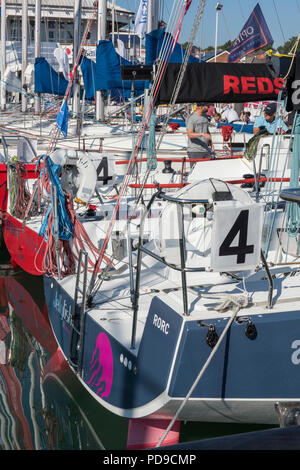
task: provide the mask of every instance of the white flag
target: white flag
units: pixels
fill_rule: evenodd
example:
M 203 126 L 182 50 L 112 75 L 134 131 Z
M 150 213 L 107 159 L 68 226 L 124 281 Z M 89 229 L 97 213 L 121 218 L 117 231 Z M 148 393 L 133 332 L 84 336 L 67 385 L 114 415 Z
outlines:
M 139 8 L 136 16 L 134 29 L 136 34 L 144 35 L 146 31 L 147 21 L 147 1 L 149 0 L 141 0 Z
M 56 58 L 59 65 L 59 72 L 62 72 L 66 80 L 69 80 L 69 63 L 68 56 L 66 50 L 61 47 L 57 47 L 53 52 L 55 57 Z
M 117 46 L 116 50 L 118 54 L 122 57 L 126 59 L 126 49 L 123 41 L 118 38 L 117 39 Z

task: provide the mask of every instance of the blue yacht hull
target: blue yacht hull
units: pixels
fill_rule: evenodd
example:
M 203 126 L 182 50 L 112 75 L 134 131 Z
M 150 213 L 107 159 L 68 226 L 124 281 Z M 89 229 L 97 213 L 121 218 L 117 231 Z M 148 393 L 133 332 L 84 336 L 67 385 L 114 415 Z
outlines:
M 56 279 L 44 276 L 44 282 L 46 299 L 51 325 L 62 352 L 85 386 L 102 405 L 118 415 L 133 418 L 147 416 L 169 417 L 174 415 L 195 381 L 212 350 L 206 341 L 212 324 L 219 338 L 230 316 L 217 314 L 203 324 L 191 316 L 185 318 L 157 297 L 152 300 L 140 344 L 137 350 L 132 350 L 129 344 L 123 344 L 105 329 L 105 321 L 96 321 L 86 312 L 81 368 L 76 368 L 76 360 L 70 360 L 74 350 L 74 333 L 71 314 L 73 300 Z M 249 322 L 233 322 L 227 334 L 195 389 L 180 414 L 180 419 L 203 421 L 279 424 L 274 403 L 300 401 L 300 334 L 299 311 L 283 311 L 276 314 L 262 307 L 262 313 L 248 319 L 255 328 L 246 329 Z M 75 350 L 78 344 L 75 340 Z

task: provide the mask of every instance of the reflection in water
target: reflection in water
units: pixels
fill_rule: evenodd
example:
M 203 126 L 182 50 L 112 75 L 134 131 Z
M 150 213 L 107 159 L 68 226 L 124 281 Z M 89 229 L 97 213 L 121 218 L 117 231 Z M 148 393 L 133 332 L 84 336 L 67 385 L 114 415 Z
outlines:
M 121 450 L 126 449 L 128 420 L 117 416 L 104 409 L 85 389 L 71 370 L 59 350 L 50 325 L 43 292 L 42 278 L 31 276 L 10 266 L 0 249 L 0 450 L 79 450 L 92 449 Z M 217 423 L 190 423 L 181 423 L 181 442 L 192 441 L 198 439 L 251 431 L 267 428 L 267 426 Z
M 117 417 L 107 412 L 91 398 L 68 367 L 58 348 L 49 323 L 43 295 L 42 279 L 29 276 L 23 272 L 13 270 L 11 266 L 1 264 L 0 269 L 0 448 L 4 450 L 81 449 L 125 449 L 128 421 Z M 115 431 L 112 439 L 110 429 Z

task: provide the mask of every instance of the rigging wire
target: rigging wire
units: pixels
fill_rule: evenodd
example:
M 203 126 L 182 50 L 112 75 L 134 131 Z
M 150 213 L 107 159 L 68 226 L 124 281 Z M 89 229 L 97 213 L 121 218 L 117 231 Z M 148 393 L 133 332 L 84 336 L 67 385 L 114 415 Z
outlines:
M 189 55 L 190 57 L 192 47 L 194 43 L 195 39 L 203 14 L 206 2 L 206 0 L 202 0 L 199 4 L 191 32 L 190 38 L 188 44 L 185 55 L 185 59 L 180 68 L 180 70 L 176 81 L 168 110 L 167 116 L 163 125 L 158 141 L 157 146 L 158 149 L 162 141 L 163 135 L 165 133 L 168 121 L 171 113 L 173 112 L 176 101 L 182 82 L 187 66 Z
M 238 0 L 239 5 L 242 17 L 244 22 L 246 21 L 246 20 L 241 4 L 241 0 Z
M 224 22 L 228 37 L 229 41 L 231 41 L 231 37 L 227 22 L 225 16 L 223 8 L 222 10 L 221 10 Z
M 273 3 L 276 14 L 278 21 L 279 25 L 282 35 L 284 42 L 285 43 L 286 41 L 283 31 L 279 16 L 277 8 L 275 1 L 276 0 L 273 0 Z
M 90 18 L 87 23 L 78 51 L 76 58 L 73 65 L 73 68 L 70 74 L 70 78 L 68 84 L 63 101 L 62 106 L 64 102 L 67 103 L 71 90 L 79 63 L 80 59 L 82 55 L 89 31 L 94 20 L 97 12 L 98 0 L 95 0 L 93 6 L 93 10 Z M 52 133 L 51 140 L 49 147 L 47 151 L 47 154 L 54 148 L 59 134 L 59 130 L 57 124 L 56 124 L 54 129 Z
M 126 173 L 122 183 L 111 219 L 104 242 L 103 242 L 100 254 L 94 268 L 88 291 L 88 298 L 93 297 L 96 277 L 101 265 L 107 246 L 116 218 L 117 213 L 119 209 L 120 203 L 124 195 L 129 183 L 129 179 L 137 157 L 138 150 L 141 144 L 145 129 L 151 115 L 152 110 L 162 77 L 164 73 L 168 57 L 172 51 L 170 46 L 166 51 L 167 55 L 163 64 L 164 65 L 159 64 L 159 73 L 156 74 L 156 78 L 150 92 L 150 102 L 141 124 L 141 128 L 137 135 L 136 143 L 128 164 Z M 173 41 L 168 44 L 173 47 L 174 43 L 175 34 L 178 30 L 179 18 L 173 34 Z M 205 4 L 205 0 L 201 2 Z M 187 3 L 184 1 L 184 5 Z

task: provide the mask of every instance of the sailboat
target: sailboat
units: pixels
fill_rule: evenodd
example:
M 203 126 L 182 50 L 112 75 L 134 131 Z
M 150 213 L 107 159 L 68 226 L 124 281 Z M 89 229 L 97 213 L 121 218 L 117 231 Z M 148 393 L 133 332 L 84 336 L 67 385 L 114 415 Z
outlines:
M 134 252 L 130 249 L 130 234 L 127 253 L 112 266 L 104 257 L 106 238 L 93 272 L 89 273 L 86 252 L 81 252 L 76 273 L 59 280 L 57 276 L 44 276 L 45 291 L 51 324 L 57 340 L 71 367 L 93 397 L 113 413 L 133 419 L 165 419 L 167 433 L 178 420 L 193 420 L 277 424 L 280 405 L 292 406 L 297 399 L 297 385 L 298 343 L 295 334 L 295 324 L 298 315 L 297 294 L 298 251 L 297 242 L 289 228 L 298 222 L 278 196 L 273 199 L 275 187 L 263 193 L 261 201 L 253 199 L 248 192 L 223 180 L 211 176 L 193 182 L 176 192 L 166 194 L 161 187 L 152 195 L 140 219 L 138 243 Z M 294 146 L 291 152 L 287 152 L 284 166 L 290 174 L 290 179 L 300 177 L 294 165 L 298 150 L 296 144 L 299 122 L 299 114 L 295 121 Z M 146 236 L 145 221 L 154 201 L 159 201 L 161 206 L 157 230 Z M 267 173 L 265 180 L 276 183 Z M 285 181 L 281 173 L 280 188 Z M 278 376 L 285 377 L 285 381 L 277 381 Z
M 125 244 L 118 229 L 114 231 L 115 241 L 114 251 L 106 253 L 107 246 L 113 248 L 112 235 L 121 200 L 129 181 L 129 171 L 125 174 L 106 226 L 99 216 L 89 222 L 87 213 L 81 220 L 97 251 L 90 245 L 79 251 L 76 271 L 61 273 L 58 259 L 54 270 L 49 269 L 44 275 L 44 285 L 50 321 L 57 341 L 72 370 L 95 399 L 113 413 L 132 419 L 162 419 L 169 427 L 181 420 L 262 422 L 273 424 L 277 422 L 276 402 L 293 403 L 298 394 L 294 368 L 297 364 L 298 344 L 295 335 L 297 316 L 297 242 L 289 236 L 285 206 L 273 198 L 278 188 L 270 187 L 262 194 L 266 201 L 260 202 L 258 187 L 253 194 L 235 185 L 215 174 L 219 162 L 205 162 L 211 173 L 192 180 L 176 192 L 166 192 L 156 184 L 145 202 L 135 228 L 133 216 L 126 220 Z M 292 153 L 290 143 L 280 168 L 280 181 L 271 181 L 278 168 L 279 156 L 270 151 L 273 165 L 267 167 L 266 182 L 284 184 L 282 169 L 292 170 L 287 164 Z M 57 210 L 64 208 L 64 201 L 48 189 L 48 199 L 52 201 L 52 215 L 55 229 L 52 240 L 59 242 Z M 153 207 L 159 210 L 154 226 L 148 230 L 146 222 Z M 214 66 L 214 92 L 224 83 Z M 166 76 L 158 98 L 163 101 L 170 76 Z M 44 160 L 43 175 L 52 168 L 51 155 Z M 37 220 L 33 217 L 25 226 L 37 234 L 40 227 L 33 226 Z M 196 95 L 182 98 L 187 102 L 199 101 L 201 94 L 198 89 Z M 257 172 L 254 167 L 252 184 L 260 183 L 261 171 Z M 251 77 L 255 68 L 259 79 L 264 67 L 251 67 Z M 91 270 L 90 251 L 97 254 Z M 58 243 L 53 243 L 54 255 L 59 254 Z M 276 378 L 284 375 L 288 380 L 286 385 Z M 264 92 L 262 98 L 274 99 L 274 95 Z M 132 154 L 128 168 L 135 162 L 136 154 Z M 274 83 L 278 77 L 263 75 Z M 47 235 L 49 242 L 52 227 L 49 223 Z M 233 93 L 226 98 L 234 103 L 235 97 Z M 187 78 L 192 77 L 193 69 L 191 65 Z M 240 68 L 229 65 L 231 72 Z M 196 165 L 201 172 L 203 161 Z

